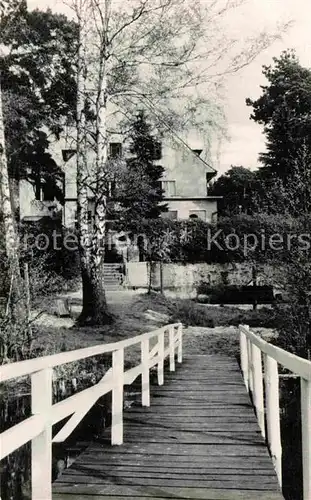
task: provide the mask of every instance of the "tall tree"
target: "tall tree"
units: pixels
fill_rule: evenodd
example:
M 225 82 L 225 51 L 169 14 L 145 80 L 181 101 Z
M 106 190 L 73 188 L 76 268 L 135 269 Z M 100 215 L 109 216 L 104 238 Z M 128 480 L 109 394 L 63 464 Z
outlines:
M 156 160 L 160 159 L 161 144 L 152 134 L 151 126 L 148 122 L 144 111 L 140 111 L 133 121 L 130 122 L 129 143 L 129 152 L 131 156 L 127 161 L 127 166 L 124 180 L 121 185 L 121 189 L 118 195 L 121 207 L 124 209 L 123 218 L 130 220 L 158 218 L 162 212 L 166 210 L 166 206 L 163 202 L 163 193 L 160 182 L 164 169 Z
M 38 10 L 28 12 L 25 0 L 16 0 L 15 5 L 6 1 L 4 3 L 12 6 L 10 10 L 4 10 L 0 23 L 0 40 L 2 49 L 0 57 L 0 64 L 3 98 L 3 109 L 7 148 L 8 163 L 10 178 L 26 178 L 35 185 L 41 177 L 51 185 L 61 178 L 61 172 L 53 160 L 48 150 L 50 142 L 58 139 L 65 122 L 73 120 L 75 112 L 75 73 L 72 61 L 76 55 L 78 30 L 76 24 L 62 15 L 54 14 L 49 10 L 42 12 Z
M 54 15 L 51 11 L 43 12 L 38 11 L 28 12 L 26 0 L 2 0 L 0 4 L 0 180 L 1 222 L 3 230 L 5 257 L 8 264 L 8 290 L 9 299 L 7 311 L 10 315 L 10 328 L 14 326 L 15 332 L 25 327 L 20 323 L 26 323 L 24 286 L 21 275 L 19 259 L 19 242 L 14 210 L 12 180 L 25 177 L 35 184 L 38 178 L 45 177 L 48 182 L 54 182 L 59 170 L 48 151 L 51 135 L 57 138 L 66 117 L 74 115 L 75 89 L 74 70 L 71 63 L 75 53 L 78 30 L 74 22 L 68 21 L 64 16 Z
M 274 64 L 270 66 L 264 66 L 263 73 L 268 81 L 268 85 L 262 87 L 262 95 L 256 100 L 246 99 L 247 105 L 253 107 L 251 119 L 264 126 L 264 132 L 266 136 L 266 152 L 259 155 L 263 166 L 258 173 L 263 186 L 262 197 L 268 211 L 285 210 L 294 215 L 309 212 L 311 208 L 311 69 L 303 68 L 293 51 L 284 51 L 279 58 L 274 58 Z
M 253 197 L 256 178 L 256 173 L 242 166 L 231 166 L 231 168 L 212 183 L 208 189 L 208 195 L 223 196 L 223 198 L 219 204 L 219 215 L 230 215 L 242 213 L 251 213 L 253 206 Z
M 0 221 L 4 236 L 4 256 L 7 264 L 9 289 L 6 315 L 13 334 L 17 334 L 16 333 L 24 313 L 24 294 L 23 296 L 19 259 L 18 236 L 16 228 L 15 220 L 12 208 L 8 165 L 6 147 L 6 139 L 4 122 L 1 77 L 2 75 L 0 70 L 0 210 Z M 5 12 L 8 16 L 15 13 L 16 5 L 8 6 L 3 4 L 1 21 Z M 3 47 L 1 43 L 1 54 L 3 51 Z M 4 7 L 7 7 L 6 13 Z
M 228 0 L 225 5 L 221 0 L 211 2 L 179 0 L 132 0 L 126 4 L 107 0 L 72 0 L 72 5 L 77 17 L 80 33 L 78 88 L 78 98 L 79 108 L 90 106 L 94 113 L 95 119 L 93 125 L 87 124 L 85 129 L 95 157 L 89 158 L 87 166 L 82 164 L 81 155 L 77 155 L 78 224 L 81 237 L 81 255 L 84 297 L 81 321 L 88 323 L 104 323 L 108 317 L 101 272 L 104 255 L 105 226 L 107 203 L 105 187 L 109 173 L 108 144 L 110 130 L 117 131 L 137 109 L 143 107 L 153 114 L 159 128 L 164 125 L 178 129 L 199 125 L 211 130 L 221 115 L 219 106 L 215 106 L 212 90 L 218 87 L 225 74 L 236 71 L 249 62 L 276 37 L 262 33 L 250 41 L 246 47 L 225 35 L 222 21 L 231 9 L 242 3 L 235 0 Z M 88 203 L 88 193 L 92 194 L 94 205 L 94 222 L 88 234 L 86 226 Z M 78 123 L 78 148 L 82 147 L 83 125 L 81 119 Z

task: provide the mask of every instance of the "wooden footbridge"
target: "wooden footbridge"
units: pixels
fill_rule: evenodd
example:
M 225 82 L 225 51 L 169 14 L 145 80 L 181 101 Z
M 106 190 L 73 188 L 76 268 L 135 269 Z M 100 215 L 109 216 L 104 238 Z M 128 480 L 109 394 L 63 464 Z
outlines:
M 50 356 L 3 366 L 1 370 L 2 381 L 31 375 L 32 393 L 32 416 L 1 434 L 1 459 L 29 441 L 32 441 L 32 500 L 145 500 L 158 499 L 245 500 L 280 500 L 282 483 L 278 380 L 278 363 L 301 378 L 301 414 L 303 457 L 304 500 L 311 500 L 311 363 L 269 344 L 252 333 L 248 327 L 240 327 L 241 369 L 234 358 L 216 355 L 182 355 L 182 324 L 174 324 L 128 340 Z M 91 443 L 55 483 L 51 485 L 52 442 L 64 441 L 99 398 L 112 391 L 112 426 L 102 438 Z M 54 367 L 104 353 L 112 353 L 112 366 L 99 383 L 56 404 L 52 404 L 52 376 Z M 124 411 L 124 386 L 139 381 L 141 389 L 141 406 L 135 406 Z M 124 371 L 124 351 L 134 346 L 140 347 L 141 359 L 139 365 Z M 53 439 L 52 426 L 67 417 L 71 417 Z M 150 371 L 153 367 L 157 373 L 157 386 L 150 386 Z M 167 358 L 169 370 L 163 370 Z

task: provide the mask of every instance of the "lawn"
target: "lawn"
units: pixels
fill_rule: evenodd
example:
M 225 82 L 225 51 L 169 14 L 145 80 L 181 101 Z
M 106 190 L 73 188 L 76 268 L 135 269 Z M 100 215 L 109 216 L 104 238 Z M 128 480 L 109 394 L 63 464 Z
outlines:
M 270 309 L 264 308 L 257 311 L 249 310 L 243 310 L 233 307 L 204 306 L 189 300 L 167 298 L 158 293 L 146 294 L 141 294 L 126 292 L 114 292 L 113 296 L 108 296 L 109 307 L 115 318 L 113 325 L 98 327 L 79 327 L 75 325 L 74 317 L 79 313 L 79 299 L 73 299 L 73 318 L 59 318 L 51 314 L 51 300 L 45 305 L 45 310 L 37 320 L 34 330 L 35 338 L 33 348 L 36 353 L 42 355 L 63 351 L 72 350 L 104 343 L 114 342 L 150 331 L 169 323 L 176 322 L 182 322 L 185 328 L 190 327 L 201 327 L 201 332 L 205 331 L 205 335 L 199 340 L 198 330 L 188 329 L 197 340 L 199 350 L 204 349 L 223 352 L 226 345 L 226 351 L 229 355 L 231 351 L 231 339 L 236 336 L 236 327 L 240 324 L 248 324 L 254 328 L 266 328 L 273 329 L 276 325 L 275 313 Z M 129 359 L 126 360 L 131 363 L 133 356 L 128 352 Z M 136 348 L 134 358 L 139 354 Z M 151 313 L 157 313 L 153 317 Z

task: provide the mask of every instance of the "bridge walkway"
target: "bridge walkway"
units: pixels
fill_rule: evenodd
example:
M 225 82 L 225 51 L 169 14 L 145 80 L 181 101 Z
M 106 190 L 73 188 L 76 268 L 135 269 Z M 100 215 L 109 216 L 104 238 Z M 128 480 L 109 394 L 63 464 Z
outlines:
M 165 385 L 151 387 L 151 407 L 134 406 L 124 412 L 124 444 L 120 446 L 110 446 L 110 431 L 99 441 L 91 443 L 79 457 L 53 485 L 53 500 L 121 500 L 180 499 L 213 500 L 282 500 L 277 479 L 268 450 L 261 435 L 254 411 L 244 385 L 242 375 L 235 359 L 218 355 L 189 355 L 185 353 L 182 365 L 178 365 L 175 372 L 165 373 Z

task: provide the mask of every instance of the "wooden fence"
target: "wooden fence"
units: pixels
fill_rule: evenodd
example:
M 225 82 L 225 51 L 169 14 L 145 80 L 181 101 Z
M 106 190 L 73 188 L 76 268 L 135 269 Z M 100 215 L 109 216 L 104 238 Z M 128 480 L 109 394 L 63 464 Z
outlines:
M 52 500 L 51 474 L 52 468 L 52 442 L 63 442 L 73 431 L 82 419 L 101 396 L 112 391 L 112 412 L 111 445 L 119 445 L 123 444 L 123 405 L 124 385 L 128 385 L 141 375 L 142 406 L 150 406 L 150 368 L 157 366 L 158 385 L 164 385 L 164 361 L 168 356 L 170 371 L 175 371 L 175 356 L 176 350 L 178 362 L 182 363 L 182 325 L 178 323 L 165 326 L 155 331 L 138 336 L 115 343 L 101 345 L 10 364 L 1 366 L 0 380 L 3 382 L 25 376 L 31 376 L 31 398 L 32 416 L 7 430 L 0 435 L 0 460 L 31 440 L 31 466 L 32 500 Z M 52 403 L 52 376 L 54 367 L 94 356 L 112 353 L 112 366 L 97 384 L 55 404 Z M 140 364 L 124 372 L 124 350 L 138 344 L 140 344 L 141 357 Z M 52 440 L 52 426 L 70 415 L 71 417 Z M 156 339 L 156 345 L 150 350 L 150 339 Z
M 280 422 L 279 395 L 279 375 L 278 364 L 300 377 L 301 397 L 301 421 L 303 468 L 303 500 L 311 500 L 311 362 L 286 351 L 265 341 L 251 332 L 248 326 L 240 326 L 240 351 L 241 367 L 246 388 L 251 393 L 262 436 L 267 439 L 267 443 L 272 457 L 280 486 L 282 486 L 282 452 Z

